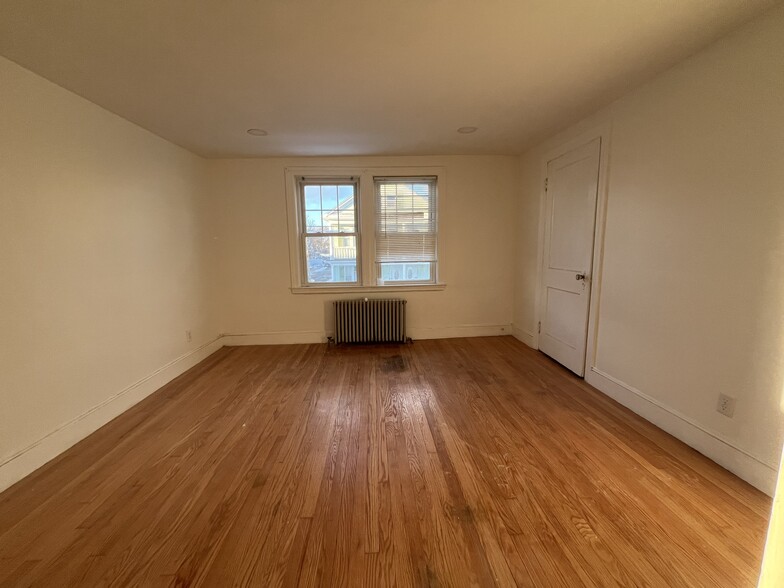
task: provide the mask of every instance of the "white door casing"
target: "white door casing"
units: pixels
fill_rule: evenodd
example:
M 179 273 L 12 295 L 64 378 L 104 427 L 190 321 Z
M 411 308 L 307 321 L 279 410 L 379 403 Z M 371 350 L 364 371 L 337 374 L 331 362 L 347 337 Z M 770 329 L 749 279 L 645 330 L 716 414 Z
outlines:
M 589 310 L 601 142 L 599 137 L 590 142 L 550 160 L 547 165 L 543 259 L 540 305 L 539 349 L 580 376 L 584 375 Z

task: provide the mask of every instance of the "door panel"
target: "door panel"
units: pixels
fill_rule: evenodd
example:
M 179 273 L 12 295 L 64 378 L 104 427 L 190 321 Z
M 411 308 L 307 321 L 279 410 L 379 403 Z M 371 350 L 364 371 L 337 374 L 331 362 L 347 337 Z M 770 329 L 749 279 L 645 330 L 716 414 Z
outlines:
M 543 282 L 539 349 L 582 377 L 584 371 L 594 238 L 600 150 L 600 138 L 568 152 L 548 162 L 545 219 Z
M 548 194 L 552 192 L 553 206 L 551 219 L 552 229 L 550 244 L 550 267 L 556 269 L 582 271 L 590 261 L 594 231 L 594 223 L 585 220 L 594 218 L 596 203 L 596 192 L 586 188 L 585 181 L 595 177 L 598 171 L 598 158 L 589 157 L 575 162 L 554 171 L 548 182 Z M 584 245 L 588 243 L 592 244 L 587 249 Z
M 578 348 L 580 339 L 575 339 L 575 330 L 570 326 L 581 319 L 582 311 L 582 306 L 578 297 L 572 292 L 555 288 L 548 288 L 547 292 L 546 311 L 545 321 L 548 326 L 547 332 L 549 336 L 572 348 Z

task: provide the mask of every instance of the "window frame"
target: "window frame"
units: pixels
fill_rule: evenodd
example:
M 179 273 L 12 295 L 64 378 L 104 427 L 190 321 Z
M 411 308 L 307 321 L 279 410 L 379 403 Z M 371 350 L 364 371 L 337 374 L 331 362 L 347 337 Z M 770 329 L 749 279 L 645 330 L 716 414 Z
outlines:
M 290 291 L 296 294 L 349 293 L 420 291 L 439 291 L 445 289 L 446 266 L 442 257 L 444 237 L 444 228 L 441 221 L 444 217 L 446 186 L 446 170 L 440 166 L 380 166 L 368 167 L 346 166 L 297 166 L 284 168 L 290 274 L 291 282 Z M 380 265 L 375 260 L 375 233 L 376 229 L 375 210 L 375 177 L 404 179 L 425 177 L 436 178 L 437 259 L 433 266 L 431 281 L 397 281 L 378 284 Z M 355 177 L 358 183 L 355 194 L 357 245 L 357 283 L 347 282 L 333 282 L 307 283 L 305 247 L 302 229 L 304 220 L 304 198 L 300 196 L 298 181 L 303 178 L 311 182 L 318 180 L 325 184 Z M 332 236 L 341 236 L 345 233 L 331 233 Z
M 435 217 L 435 261 L 428 261 L 414 262 L 410 261 L 380 262 L 375 257 L 375 240 L 373 257 L 374 269 L 374 280 L 376 285 L 380 287 L 386 287 L 390 285 L 409 286 L 438 284 L 438 282 L 440 217 L 439 205 L 440 201 L 439 178 L 433 175 L 428 176 L 420 175 L 409 175 L 401 176 L 373 176 L 374 228 L 374 238 L 375 234 L 376 212 L 375 205 L 378 198 L 378 187 L 381 182 L 420 183 L 432 184 L 435 201 L 434 213 Z M 430 264 L 430 278 L 426 280 L 395 280 L 391 282 L 381 282 L 381 270 L 384 263 L 389 264 L 424 263 Z
M 303 287 L 355 287 L 362 284 L 362 253 L 360 223 L 360 180 L 358 176 L 337 176 L 323 177 L 297 176 L 296 180 L 297 186 L 298 226 L 300 263 L 301 273 L 300 280 Z M 350 233 L 341 232 L 329 233 L 322 232 L 312 233 L 307 231 L 306 219 L 305 186 L 318 186 L 331 185 L 340 186 L 350 185 L 354 187 L 354 232 Z M 310 282 L 308 274 L 307 245 L 307 238 L 337 238 L 354 237 L 356 245 L 356 273 L 357 277 L 355 281 L 333 282 Z

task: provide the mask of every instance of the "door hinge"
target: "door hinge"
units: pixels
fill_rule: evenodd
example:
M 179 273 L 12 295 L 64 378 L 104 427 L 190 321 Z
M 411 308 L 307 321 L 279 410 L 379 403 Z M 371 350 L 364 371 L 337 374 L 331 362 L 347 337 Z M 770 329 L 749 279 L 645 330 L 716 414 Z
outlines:
M 539 321 L 538 324 L 538 334 L 541 334 L 541 321 Z
M 545 191 L 547 192 L 549 184 L 549 178 L 545 178 L 544 187 Z

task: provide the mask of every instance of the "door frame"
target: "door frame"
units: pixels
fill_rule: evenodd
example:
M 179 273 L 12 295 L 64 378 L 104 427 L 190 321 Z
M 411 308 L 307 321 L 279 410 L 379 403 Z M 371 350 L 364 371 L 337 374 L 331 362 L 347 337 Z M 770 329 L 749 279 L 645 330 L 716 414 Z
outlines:
M 545 181 L 549 161 L 599 138 L 600 146 L 599 171 L 597 189 L 597 200 L 594 223 L 593 254 L 591 276 L 591 290 L 589 300 L 589 311 L 586 335 L 587 340 L 584 369 L 586 375 L 596 364 L 600 303 L 602 278 L 607 204 L 609 189 L 610 149 L 612 130 L 612 121 L 607 121 L 570 138 L 558 141 L 555 146 L 545 151 L 540 162 L 540 186 L 537 263 L 533 341 L 535 349 L 539 349 L 539 332 L 538 325 L 541 320 L 541 311 L 544 268 L 544 245 L 546 214 L 546 197 Z

